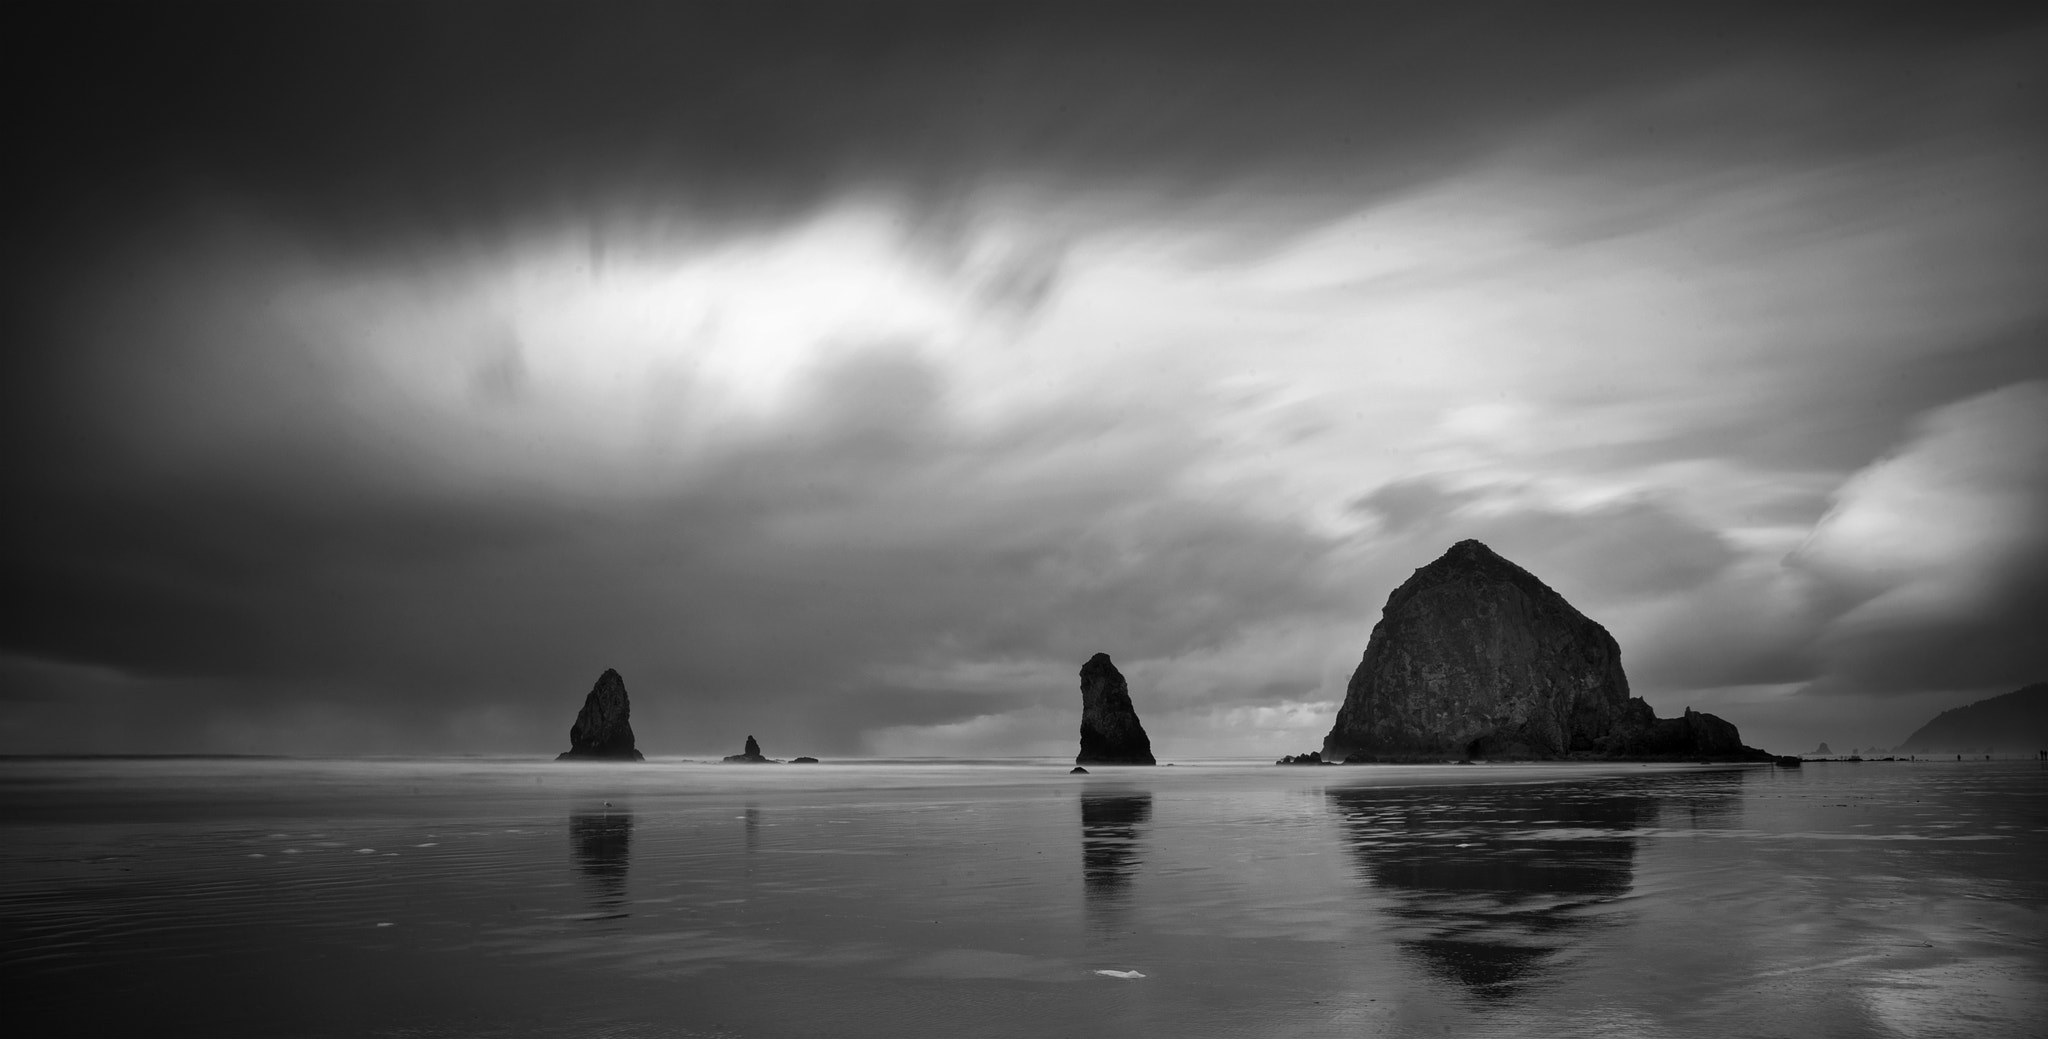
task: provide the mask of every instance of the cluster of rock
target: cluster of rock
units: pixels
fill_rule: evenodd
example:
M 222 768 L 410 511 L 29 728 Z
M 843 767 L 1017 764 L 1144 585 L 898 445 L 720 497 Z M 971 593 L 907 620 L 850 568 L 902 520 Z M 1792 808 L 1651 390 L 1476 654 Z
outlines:
M 767 758 L 762 754 L 759 744 L 753 736 L 749 735 L 746 739 L 742 753 L 726 756 L 721 760 L 725 763 L 780 763 Z
M 1416 572 L 1390 595 L 1322 749 L 1283 757 L 1276 764 L 1305 765 L 1383 761 L 1592 758 L 1648 760 L 1788 761 L 1744 745 L 1734 724 L 1688 708 L 1678 717 L 1660 719 L 1643 699 L 1631 696 L 1615 639 L 1540 580 L 1476 540 L 1465 540 Z M 1086 774 L 1085 765 L 1155 765 L 1150 740 L 1136 713 L 1126 681 L 1106 653 L 1096 653 L 1079 670 L 1082 711 L 1075 773 Z M 607 669 L 590 692 L 571 732 L 572 749 L 559 757 L 641 761 L 631 730 L 625 686 L 616 671 Z M 773 763 L 750 734 L 741 753 L 722 758 L 725 763 Z
M 1773 756 L 1743 745 L 1734 724 L 1688 708 L 1680 718 L 1659 719 L 1645 701 L 1631 696 L 1614 638 L 1536 577 L 1475 540 L 1465 540 L 1416 572 L 1390 595 L 1321 752 L 1323 761 L 1394 761 L 1493 758 L 1600 758 L 1771 761 Z
M 645 756 L 635 748 L 635 738 L 630 726 L 630 703 L 623 679 L 614 669 L 605 669 L 589 693 L 570 731 L 571 749 L 559 755 L 556 760 L 592 760 L 643 761 Z M 763 756 L 755 737 L 748 735 L 742 753 L 724 757 L 725 763 L 782 763 Z M 801 756 L 790 761 L 795 764 L 816 764 L 817 757 Z

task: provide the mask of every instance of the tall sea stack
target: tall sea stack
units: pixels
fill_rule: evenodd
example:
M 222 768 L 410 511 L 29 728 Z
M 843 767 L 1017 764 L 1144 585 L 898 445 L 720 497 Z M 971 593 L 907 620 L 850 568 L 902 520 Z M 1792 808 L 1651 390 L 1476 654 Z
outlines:
M 570 732 L 572 747 L 556 759 L 595 759 L 641 761 L 644 757 L 635 747 L 635 739 L 629 723 L 630 707 L 627 692 L 621 677 L 615 670 L 606 669 L 587 696 Z
M 1083 712 L 1080 727 L 1080 751 L 1076 759 L 1077 765 L 1100 764 L 1155 765 L 1156 761 L 1151 751 L 1149 739 L 1138 718 L 1129 695 L 1127 683 L 1107 654 L 1097 653 L 1086 662 L 1080 672 Z
M 1325 761 L 1402 760 L 1480 757 L 1551 758 L 1570 756 L 1771 759 L 1742 745 L 1733 724 L 1688 709 L 1682 718 L 1659 720 L 1643 700 L 1631 697 L 1615 639 L 1536 577 L 1475 540 L 1465 540 L 1413 574 L 1388 599 L 1323 749 Z

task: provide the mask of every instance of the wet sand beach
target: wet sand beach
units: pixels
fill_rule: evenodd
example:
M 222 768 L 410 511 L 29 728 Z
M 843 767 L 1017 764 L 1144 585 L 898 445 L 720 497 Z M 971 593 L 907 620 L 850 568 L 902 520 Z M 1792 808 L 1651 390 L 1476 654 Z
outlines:
M 2048 1008 L 2048 774 L 2032 763 L 1847 763 L 1781 769 L 1622 765 L 1287 768 L 1219 761 L 1068 776 L 1057 762 L 868 763 L 772 768 L 657 761 L 628 767 L 517 761 L 59 760 L 0 761 L 0 955 L 24 1035 L 752 1036 L 1363 1035 L 2024 1035 Z

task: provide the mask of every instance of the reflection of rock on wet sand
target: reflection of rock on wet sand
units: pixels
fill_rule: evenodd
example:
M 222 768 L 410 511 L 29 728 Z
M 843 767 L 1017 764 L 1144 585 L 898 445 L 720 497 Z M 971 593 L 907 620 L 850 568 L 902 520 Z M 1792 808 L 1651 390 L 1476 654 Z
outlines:
M 1130 879 L 1142 860 L 1138 845 L 1140 827 L 1149 822 L 1152 809 L 1152 796 L 1149 792 L 1112 794 L 1100 793 L 1083 794 L 1080 799 L 1082 831 L 1084 892 L 1088 909 L 1098 923 L 1104 923 L 1128 901 Z
M 1656 800 L 1636 793 L 1620 794 L 1582 786 L 1538 788 L 1521 787 L 1339 790 L 1328 794 L 1362 878 L 1393 898 L 1400 945 L 1433 973 L 1456 979 L 1483 997 L 1507 1000 L 1543 973 L 1545 959 L 1599 921 L 1591 905 L 1626 894 L 1633 884 L 1635 840 L 1630 830 L 1655 818 Z
M 594 891 L 593 906 L 601 912 L 623 917 L 627 896 L 626 889 L 632 831 L 634 819 L 631 813 L 611 809 L 604 811 L 571 814 L 570 835 L 579 870 L 592 884 Z

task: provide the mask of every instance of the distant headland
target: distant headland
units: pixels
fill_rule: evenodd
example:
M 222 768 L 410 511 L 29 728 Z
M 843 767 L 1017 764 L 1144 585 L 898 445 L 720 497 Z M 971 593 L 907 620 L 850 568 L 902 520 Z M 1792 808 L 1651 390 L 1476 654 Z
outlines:
M 2037 753 L 2048 746 L 2048 682 L 2043 682 L 1943 712 L 1920 727 L 1893 749 L 1897 752 L 1918 753 L 1951 752 L 1981 753 L 1996 749 L 2010 752 Z

